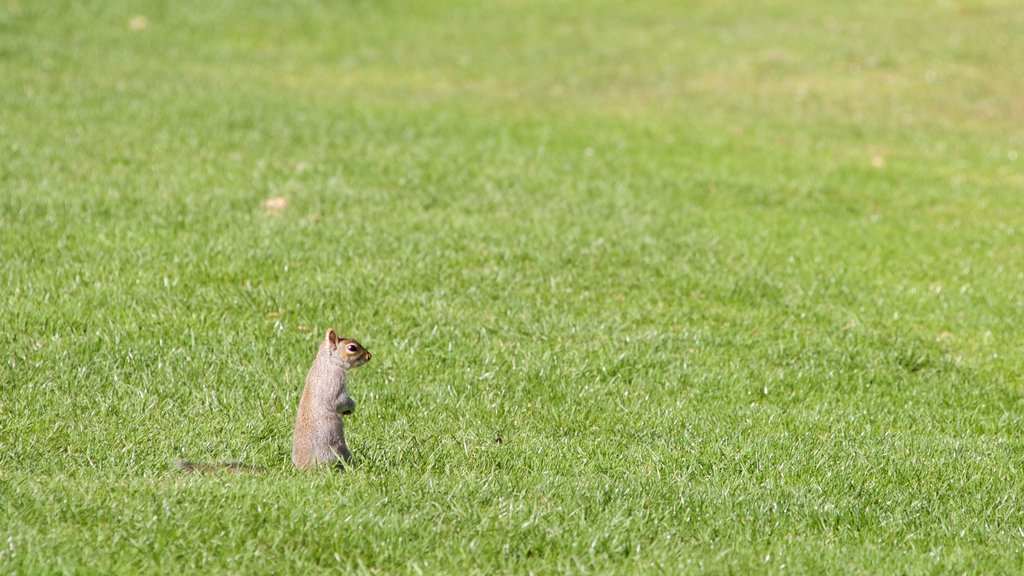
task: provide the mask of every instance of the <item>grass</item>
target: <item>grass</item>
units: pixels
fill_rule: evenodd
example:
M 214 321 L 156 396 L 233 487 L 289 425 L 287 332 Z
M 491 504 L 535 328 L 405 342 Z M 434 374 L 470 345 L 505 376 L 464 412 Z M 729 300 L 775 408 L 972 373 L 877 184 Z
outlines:
M 1015 573 L 1024 569 L 1024 402 L 1024 258 L 1023 9 L 1009 1 L 943 2 L 565 2 L 76 2 L 5 0 L 0 9 L 0 573 L 327 573 Z M 290 469 L 290 432 L 303 375 L 326 328 L 332 326 L 368 346 L 375 360 L 352 375 L 358 410 L 345 429 L 358 466 L 343 475 Z M 182 476 L 172 469 L 174 459 L 243 460 L 266 468 L 261 475 Z M 269 196 L 288 199 L 280 214 L 260 207 Z

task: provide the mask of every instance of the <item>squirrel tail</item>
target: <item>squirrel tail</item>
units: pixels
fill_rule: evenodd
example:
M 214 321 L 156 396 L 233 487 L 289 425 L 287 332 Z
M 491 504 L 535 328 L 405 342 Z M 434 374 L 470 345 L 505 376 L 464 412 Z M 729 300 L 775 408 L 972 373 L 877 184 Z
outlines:
M 192 462 L 183 460 L 177 460 L 174 464 L 175 469 L 188 474 L 199 473 L 203 474 L 224 471 L 235 473 L 258 473 L 263 470 L 259 467 L 241 462 L 205 463 Z

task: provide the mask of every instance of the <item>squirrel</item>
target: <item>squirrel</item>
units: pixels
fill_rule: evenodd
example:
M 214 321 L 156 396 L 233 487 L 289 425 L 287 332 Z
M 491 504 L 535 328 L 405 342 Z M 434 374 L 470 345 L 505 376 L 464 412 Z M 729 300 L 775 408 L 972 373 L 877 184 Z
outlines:
M 295 468 L 304 469 L 323 464 L 329 464 L 341 469 L 352 462 L 352 455 L 346 444 L 343 431 L 342 415 L 351 415 L 355 409 L 355 403 L 349 395 L 347 388 L 347 371 L 369 362 L 372 357 L 371 353 L 353 339 L 339 337 L 332 327 L 327 333 L 307 374 L 303 391 L 298 407 L 292 441 L 292 461 Z M 179 460 L 174 465 L 185 473 L 206 473 L 225 470 L 232 472 L 260 472 L 258 467 L 239 462 L 229 462 L 217 464 L 206 464 Z
M 328 330 L 310 369 L 307 374 L 305 386 L 299 403 L 293 436 L 292 462 L 296 468 L 303 469 L 322 464 L 330 464 L 340 468 L 352 462 L 352 457 L 344 439 L 342 415 L 351 415 L 355 409 L 355 403 L 347 392 L 347 371 L 369 362 L 372 354 L 356 341 L 348 338 L 339 338 L 333 328 Z

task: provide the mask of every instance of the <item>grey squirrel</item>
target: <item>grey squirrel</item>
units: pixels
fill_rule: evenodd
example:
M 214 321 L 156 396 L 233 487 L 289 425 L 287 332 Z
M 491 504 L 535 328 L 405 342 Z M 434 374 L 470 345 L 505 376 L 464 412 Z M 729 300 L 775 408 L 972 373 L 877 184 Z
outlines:
M 339 337 L 332 327 L 327 333 L 306 376 L 305 384 L 298 407 L 292 441 L 292 463 L 296 469 L 305 469 L 326 463 L 340 469 L 352 462 L 352 456 L 344 438 L 342 416 L 353 414 L 356 404 L 348 394 L 347 383 L 349 370 L 369 362 L 373 355 L 353 339 Z M 188 473 L 199 472 L 204 473 L 224 470 L 232 472 L 259 472 L 258 467 L 238 462 L 231 462 L 216 464 L 205 464 L 179 460 L 176 464 L 177 468 Z
M 339 467 L 351 463 L 352 457 L 344 439 L 342 415 L 351 415 L 355 409 L 355 403 L 348 394 L 347 385 L 348 370 L 369 362 L 373 355 L 353 339 L 339 338 L 333 328 L 329 329 L 307 374 L 305 386 L 299 403 L 293 436 L 292 462 L 295 467 L 301 469 L 323 464 L 331 464 Z

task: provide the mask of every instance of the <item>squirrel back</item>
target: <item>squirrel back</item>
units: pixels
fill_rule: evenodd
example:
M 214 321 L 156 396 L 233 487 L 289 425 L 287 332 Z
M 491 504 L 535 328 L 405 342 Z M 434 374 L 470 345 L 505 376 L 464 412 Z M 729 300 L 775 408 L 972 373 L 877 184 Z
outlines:
M 339 467 L 346 463 L 351 463 L 351 454 L 345 442 L 341 415 L 353 414 L 356 405 L 347 392 L 347 370 L 369 362 L 373 355 L 356 341 L 348 338 L 339 338 L 333 327 L 327 333 L 307 374 L 303 391 L 298 408 L 293 435 L 292 461 L 295 468 L 307 468 L 322 464 L 331 464 Z

